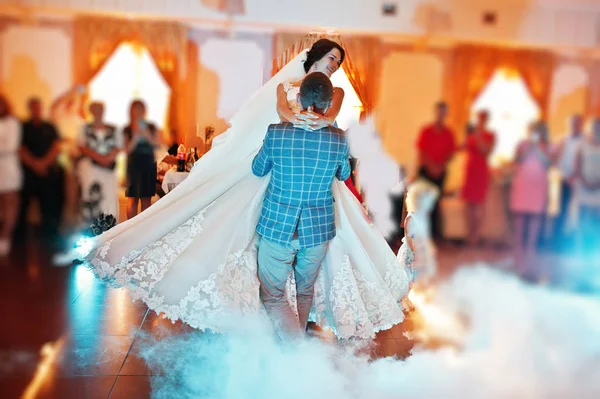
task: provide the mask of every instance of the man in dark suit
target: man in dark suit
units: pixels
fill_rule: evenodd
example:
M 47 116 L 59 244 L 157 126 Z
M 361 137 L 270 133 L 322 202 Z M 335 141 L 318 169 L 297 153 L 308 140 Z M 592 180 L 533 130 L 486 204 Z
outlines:
M 59 249 L 60 244 L 59 235 L 59 229 L 62 217 L 64 200 L 64 188 L 65 180 L 64 171 L 58 160 L 61 151 L 60 138 L 55 126 L 51 123 L 44 120 L 42 116 L 42 104 L 38 98 L 31 98 L 28 102 L 30 117 L 22 126 L 22 143 L 20 151 L 20 155 L 24 171 L 24 184 L 21 196 L 21 207 L 17 226 L 15 233 L 15 243 L 25 243 L 28 208 L 33 198 L 38 198 L 42 219 L 41 231 L 45 242 L 55 249 Z
M 257 230 L 261 238 L 258 251 L 258 274 L 261 285 L 260 295 L 265 307 L 277 330 L 285 334 L 296 335 L 305 331 L 311 306 L 313 301 L 314 285 L 327 250 L 328 242 L 336 236 L 332 187 L 335 178 L 344 182 L 350 175 L 349 148 L 342 130 L 334 127 L 326 127 L 316 131 L 306 131 L 287 122 L 269 126 L 262 148 L 253 160 L 252 169 L 255 175 L 261 177 L 271 172 L 271 180 L 265 197 Z M 312 73 L 305 77 L 301 85 L 298 100 L 302 108 L 324 113 L 330 105 L 333 89 L 330 81 L 323 73 Z M 299 325 L 285 297 L 285 285 L 291 270 L 295 272 Z

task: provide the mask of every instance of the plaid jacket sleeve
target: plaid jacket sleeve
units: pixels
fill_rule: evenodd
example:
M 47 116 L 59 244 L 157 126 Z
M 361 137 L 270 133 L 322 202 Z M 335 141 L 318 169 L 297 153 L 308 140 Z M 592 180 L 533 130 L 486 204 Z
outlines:
M 340 164 L 337 171 L 336 176 L 338 180 L 343 181 L 347 180 L 350 177 L 351 173 L 351 169 L 349 161 L 349 147 L 347 143 L 345 143 L 343 156 Z
M 262 146 L 261 148 L 253 160 L 252 165 L 252 171 L 255 176 L 260 177 L 267 175 L 272 168 L 273 165 L 272 160 L 270 157 L 270 137 L 271 127 L 269 127 Z

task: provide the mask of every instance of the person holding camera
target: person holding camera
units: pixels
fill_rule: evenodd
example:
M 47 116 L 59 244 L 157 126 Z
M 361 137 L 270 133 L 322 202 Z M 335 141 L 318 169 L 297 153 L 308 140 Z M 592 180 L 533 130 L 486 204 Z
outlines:
M 160 142 L 160 136 L 155 125 L 145 121 L 146 111 L 146 107 L 142 100 L 134 100 L 130 107 L 130 123 L 123 131 L 123 135 L 125 142 L 125 147 L 127 154 L 127 183 L 126 196 L 128 200 L 127 215 L 129 219 L 137 215 L 138 211 L 138 207 L 141 203 L 141 211 L 146 210 L 151 204 L 151 198 L 156 194 L 157 166 L 154 153 L 155 148 L 159 146 Z

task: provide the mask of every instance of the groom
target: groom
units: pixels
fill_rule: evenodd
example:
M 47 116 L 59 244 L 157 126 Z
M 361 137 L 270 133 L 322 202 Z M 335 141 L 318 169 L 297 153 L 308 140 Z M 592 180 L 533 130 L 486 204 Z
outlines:
M 334 127 L 326 127 L 316 131 L 308 131 L 294 126 L 290 123 L 282 123 L 269 126 L 263 145 L 253 161 L 252 168 L 254 175 L 261 177 L 272 173 L 256 231 L 261 237 L 258 252 L 258 275 L 260 282 L 260 296 L 271 319 L 275 324 L 278 331 L 291 336 L 302 334 L 306 328 L 310 309 L 313 301 L 314 287 L 329 241 L 335 237 L 334 201 L 332 191 L 333 179 L 344 181 L 350 176 L 349 149 L 342 130 Z M 322 72 L 308 74 L 302 82 L 297 100 L 304 112 L 311 107 L 314 112 L 323 113 L 329 108 L 333 92 L 331 81 Z M 299 325 L 285 297 L 285 284 L 292 269 L 295 274 Z

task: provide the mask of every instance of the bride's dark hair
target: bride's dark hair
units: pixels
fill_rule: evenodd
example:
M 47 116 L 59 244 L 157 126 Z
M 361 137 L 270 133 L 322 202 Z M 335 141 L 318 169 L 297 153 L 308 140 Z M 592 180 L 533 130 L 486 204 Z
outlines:
M 337 64 L 341 65 L 345 57 L 345 52 L 341 45 L 335 42 L 328 39 L 323 38 L 314 43 L 310 50 L 308 51 L 306 60 L 304 63 L 304 69 L 307 74 L 314 63 L 320 60 L 334 48 L 339 50 L 341 55 L 341 56 Z

